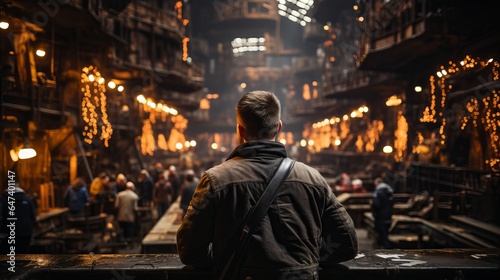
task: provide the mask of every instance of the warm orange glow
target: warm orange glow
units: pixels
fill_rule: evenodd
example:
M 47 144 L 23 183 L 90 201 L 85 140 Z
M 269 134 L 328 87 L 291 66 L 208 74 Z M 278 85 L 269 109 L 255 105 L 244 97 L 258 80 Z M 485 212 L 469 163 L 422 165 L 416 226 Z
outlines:
M 182 55 L 182 59 L 183 61 L 187 61 L 188 57 L 188 42 L 191 40 L 187 37 L 185 37 L 184 39 L 183 37 L 182 44 L 182 48 L 183 52 Z
M 420 120 L 422 122 L 440 122 L 439 132 L 440 144 L 446 145 L 446 133 L 447 119 L 444 114 L 447 107 L 447 94 L 453 87 L 446 80 L 455 75 L 468 71 L 476 71 L 476 67 L 491 67 L 491 74 L 487 80 L 496 81 L 499 79 L 499 70 L 500 64 L 492 58 L 484 60 L 472 58 L 468 54 L 465 58 L 456 63 L 449 61 L 448 65 L 440 67 L 436 73 L 437 78 L 432 75 L 429 80 L 430 84 L 431 102 L 425 109 Z M 482 152 L 488 153 L 489 159 L 485 162 L 494 170 L 500 170 L 500 136 L 497 131 L 500 124 L 500 113 L 497 112 L 500 107 L 500 97 L 498 93 L 495 89 L 490 89 L 489 93 L 480 98 L 476 97 L 470 99 L 465 105 L 465 112 L 456 113 L 458 119 L 461 120 L 461 129 L 465 130 L 470 123 L 475 128 L 483 128 L 488 136 L 491 149 Z
M 389 97 L 387 101 L 386 102 L 386 106 L 391 107 L 397 106 L 401 104 L 402 102 L 402 100 L 395 95 L 394 95 L 390 97 Z
M 210 101 L 208 99 L 204 98 L 200 100 L 200 109 L 205 110 L 211 109 L 210 108 Z
M 397 128 L 394 134 L 395 135 L 394 148 L 396 152 L 394 156 L 394 158 L 397 162 L 401 162 L 404 160 L 407 147 L 408 124 L 401 110 L 400 112 L 399 110 L 398 115 Z
M 183 2 L 181 1 L 177 1 L 175 4 L 174 8 L 177 14 L 177 16 L 178 20 L 182 20 L 183 6 Z
M 113 131 L 112 126 L 108 119 L 107 110 L 106 88 L 103 81 L 104 79 L 96 67 L 90 66 L 82 68 L 81 81 L 81 92 L 83 93 L 82 108 L 82 117 L 85 123 L 83 134 L 85 142 L 90 144 L 93 142 L 93 138 L 99 134 L 99 139 L 103 140 L 106 147 L 108 147 L 110 138 L 111 138 Z M 98 127 L 98 123 L 102 123 L 101 127 Z
M 309 84 L 307 84 L 307 83 L 303 85 L 303 99 L 306 100 L 310 100 L 311 98 L 311 96 Z

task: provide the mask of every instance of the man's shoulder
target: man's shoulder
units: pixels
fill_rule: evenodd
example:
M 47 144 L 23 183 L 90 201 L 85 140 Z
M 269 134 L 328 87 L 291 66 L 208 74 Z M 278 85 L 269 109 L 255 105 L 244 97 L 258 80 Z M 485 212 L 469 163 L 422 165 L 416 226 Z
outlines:
M 221 180 L 224 178 L 231 178 L 236 175 L 240 175 L 244 176 L 247 174 L 244 170 L 248 171 L 254 167 L 246 162 L 244 158 L 235 157 L 231 159 L 214 166 L 209 169 L 205 171 L 205 176 L 211 181 L 215 180 L 216 177 L 219 180 Z
M 302 181 L 306 183 L 314 185 L 323 186 L 327 184 L 325 178 L 321 175 L 319 171 L 312 167 L 302 162 L 298 161 L 296 161 L 293 169 L 289 177 L 289 179 L 293 180 Z

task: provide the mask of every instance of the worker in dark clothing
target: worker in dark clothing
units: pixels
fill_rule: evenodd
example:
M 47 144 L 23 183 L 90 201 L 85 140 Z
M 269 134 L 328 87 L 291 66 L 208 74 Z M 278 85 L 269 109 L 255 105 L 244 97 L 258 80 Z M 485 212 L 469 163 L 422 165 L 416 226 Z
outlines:
M 30 246 L 33 229 L 36 223 L 35 207 L 32 201 L 25 193 L 23 189 L 17 185 L 13 191 L 8 189 L 4 192 L 0 200 L 1 208 L 1 237 L 0 246 L 2 254 L 7 254 L 13 251 L 17 254 L 25 254 L 30 253 Z
M 375 222 L 375 231 L 377 232 L 378 244 L 383 247 L 388 249 L 393 247 L 388 238 L 389 234 L 389 230 L 391 223 L 392 219 L 393 203 L 393 189 L 388 184 L 384 182 L 382 178 L 377 178 L 374 182 L 376 187 L 373 196 L 372 207 L 372 211 Z
M 189 205 L 197 185 L 198 181 L 199 180 L 195 180 L 195 175 L 193 171 L 192 170 L 188 170 L 185 175 L 184 185 L 183 186 L 181 192 L 181 196 L 180 207 L 183 211 L 183 217 L 186 213 Z

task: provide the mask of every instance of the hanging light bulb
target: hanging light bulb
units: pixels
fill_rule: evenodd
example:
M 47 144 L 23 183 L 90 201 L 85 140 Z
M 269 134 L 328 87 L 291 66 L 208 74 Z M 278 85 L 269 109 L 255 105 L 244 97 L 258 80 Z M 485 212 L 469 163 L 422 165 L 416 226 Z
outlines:
M 392 146 L 388 145 L 387 145 L 383 147 L 383 152 L 387 154 L 389 154 L 393 152 L 393 150 Z
M 32 148 L 30 147 L 29 143 L 29 139 L 26 139 L 23 147 L 18 153 L 19 160 L 20 159 L 29 159 L 34 157 L 37 155 L 36 151 Z

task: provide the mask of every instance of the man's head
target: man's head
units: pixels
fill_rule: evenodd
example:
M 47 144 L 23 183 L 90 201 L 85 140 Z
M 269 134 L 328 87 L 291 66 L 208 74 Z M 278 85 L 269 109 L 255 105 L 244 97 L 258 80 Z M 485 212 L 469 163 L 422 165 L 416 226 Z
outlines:
M 125 175 L 121 173 L 117 175 L 116 179 L 116 183 L 122 185 L 124 185 L 125 184 L 127 180 Z
M 85 182 L 82 177 L 77 177 L 72 183 L 73 188 L 75 189 L 79 189 L 83 187 L 84 185 L 85 187 Z
M 107 184 L 109 181 L 110 179 L 108 174 L 107 176 L 107 174 L 103 172 L 99 174 L 99 178 L 100 178 L 102 183 L 105 184 Z
M 145 180 L 146 178 L 150 177 L 150 176 L 149 172 L 145 169 L 142 169 L 139 174 L 138 181 L 141 182 Z
M 188 182 L 193 182 L 194 180 L 195 173 L 194 172 L 192 169 L 190 169 L 186 171 L 184 175 L 185 176 L 185 180 Z
M 135 190 L 135 186 L 133 182 L 129 181 L 126 183 L 126 188 L 130 190 Z
M 265 91 L 251 91 L 253 92 L 246 93 L 239 101 L 236 107 L 237 137 L 240 144 L 250 140 L 273 140 L 280 131 L 282 126 L 282 123 L 280 119 L 280 111 L 281 109 L 279 100 L 273 93 Z
M 155 169 L 158 171 L 160 171 L 164 169 L 162 164 L 161 162 L 157 162 L 155 165 Z
M 382 178 L 378 177 L 374 180 L 374 185 L 377 186 L 385 182 L 384 181 Z
M 358 179 L 354 179 L 356 180 L 353 180 L 351 184 L 352 184 L 353 188 L 356 189 L 361 188 L 363 185 L 362 180 Z

